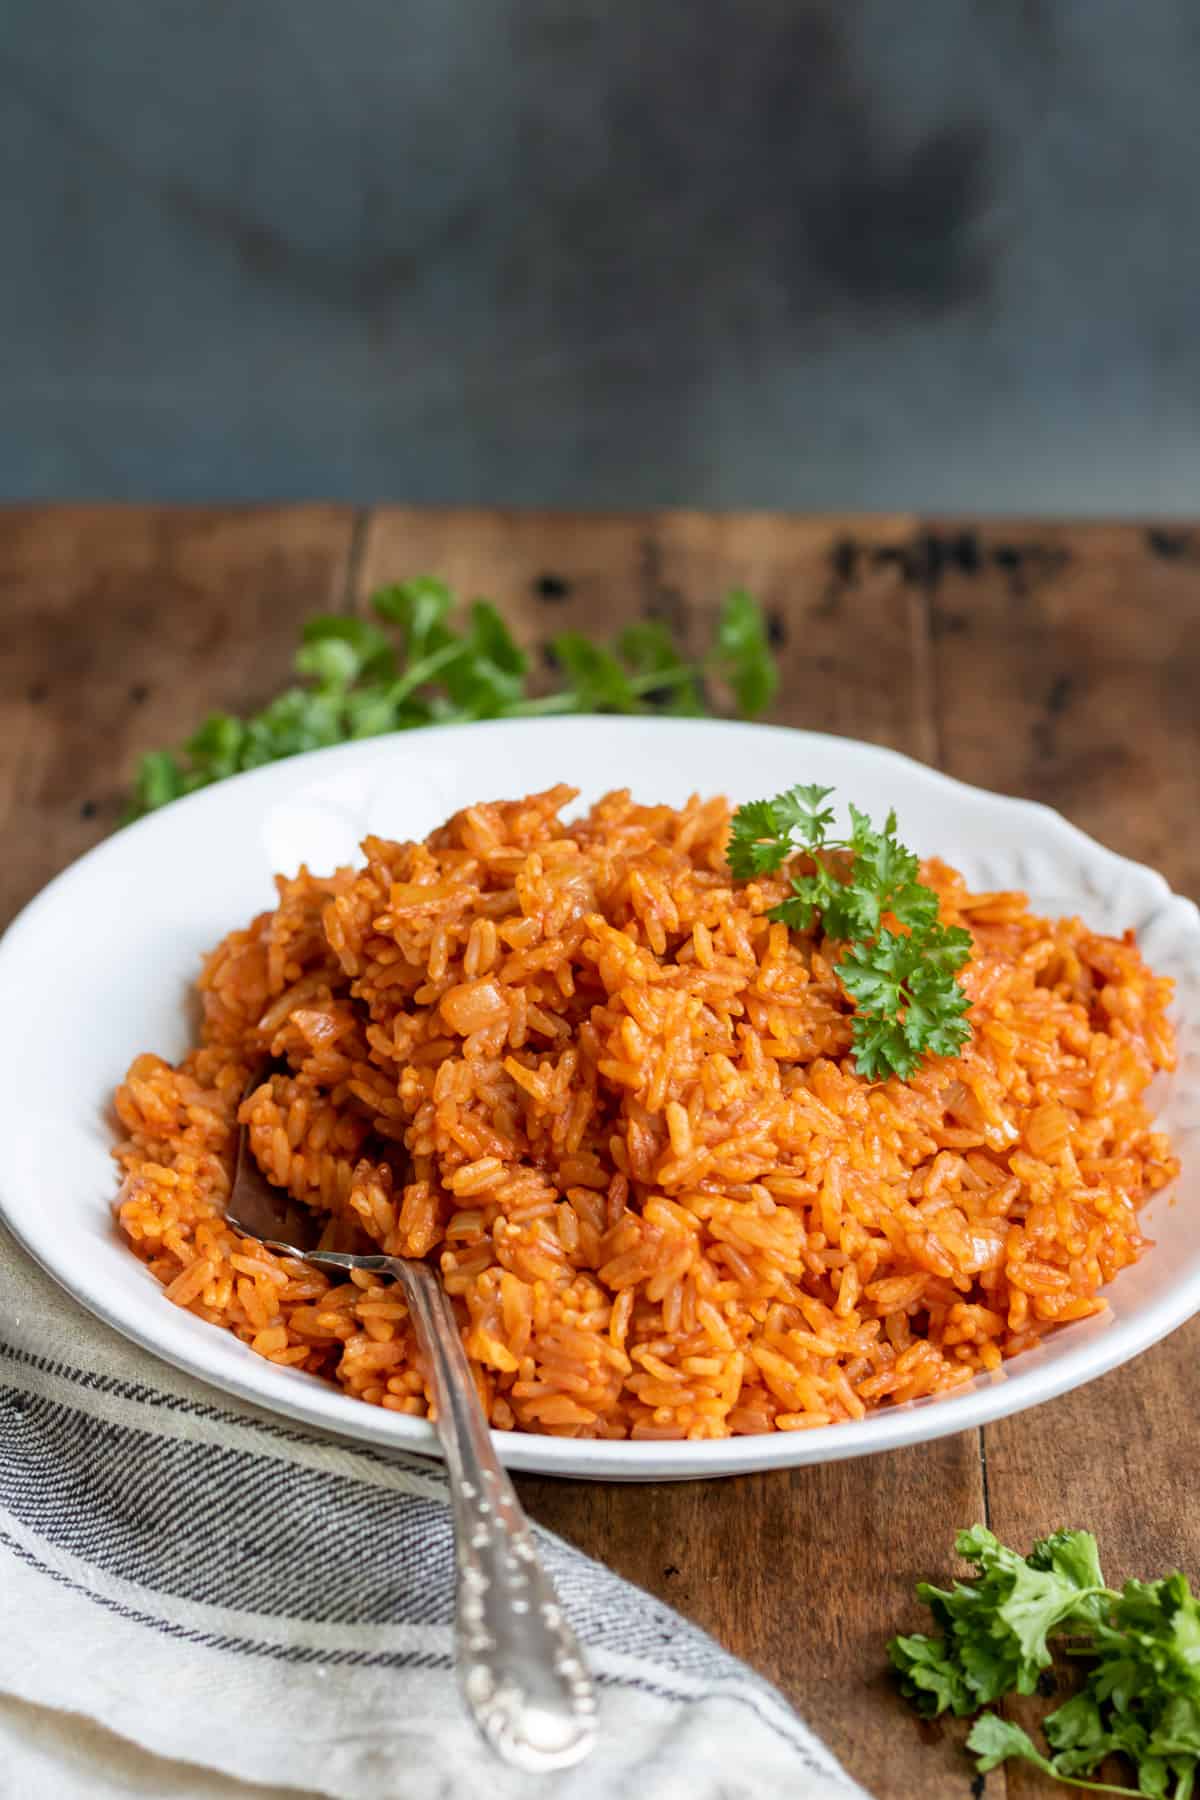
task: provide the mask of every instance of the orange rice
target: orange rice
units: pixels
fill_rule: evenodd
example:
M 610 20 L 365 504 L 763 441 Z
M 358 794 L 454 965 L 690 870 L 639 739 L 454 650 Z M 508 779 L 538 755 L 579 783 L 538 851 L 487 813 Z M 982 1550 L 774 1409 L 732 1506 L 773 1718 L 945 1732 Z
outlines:
M 522 801 L 468 807 L 424 843 L 364 842 L 365 868 L 278 880 L 278 905 L 216 948 L 201 974 L 202 1042 L 178 1067 L 140 1055 L 115 1097 L 122 1126 L 120 1225 L 174 1302 L 235 1333 L 263 1357 L 326 1377 L 361 1399 L 411 1416 L 429 1412 L 429 1391 L 401 1293 L 373 1276 L 339 1283 L 238 1237 L 223 1220 L 239 1115 L 263 1170 L 328 1219 L 326 1242 L 434 1259 L 455 1302 L 481 1396 L 494 1426 L 572 1436 L 665 1439 L 800 1429 L 861 1417 L 870 1407 L 949 1391 L 1034 1344 L 1051 1328 L 1103 1309 L 1102 1287 L 1145 1250 L 1138 1207 L 1177 1173 L 1166 1138 L 1151 1129 L 1143 1090 L 1173 1059 L 1169 982 L 1148 972 L 1132 937 L 1101 937 L 1077 921 L 1032 918 L 1020 893 L 970 894 L 952 868 L 926 863 L 945 920 L 971 930 L 975 949 L 964 974 L 974 1035 L 959 1058 L 928 1061 L 910 1081 L 866 1082 L 852 1068 L 849 1003 L 833 971 L 838 947 L 768 920 L 785 878 L 735 884 L 723 863 L 730 813 L 723 799 L 640 807 L 619 791 L 569 825 L 558 814 L 574 793 L 563 786 Z M 267 1055 L 287 1062 L 240 1106 L 249 1075 Z

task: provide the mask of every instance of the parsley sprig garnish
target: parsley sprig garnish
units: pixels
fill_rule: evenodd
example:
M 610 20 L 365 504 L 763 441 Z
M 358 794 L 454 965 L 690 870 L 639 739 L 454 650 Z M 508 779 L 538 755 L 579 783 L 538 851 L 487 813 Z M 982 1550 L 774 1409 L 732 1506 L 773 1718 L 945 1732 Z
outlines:
M 1086 1790 L 1164 1800 L 1190 1800 L 1200 1764 L 1200 1608 L 1185 1577 L 1177 1572 L 1154 1582 L 1128 1581 L 1120 1592 L 1104 1585 L 1095 1538 L 1088 1532 L 1064 1530 L 1039 1541 L 1025 1558 L 979 1526 L 959 1535 L 955 1549 L 976 1571 L 949 1590 L 920 1583 L 916 1595 L 931 1609 L 940 1634 L 895 1637 L 887 1647 L 903 1693 L 923 1716 L 979 1714 L 966 1741 L 982 1774 L 1011 1758 L 1028 1761 L 1049 1776 Z M 1087 1665 L 1082 1687 L 1043 1721 L 1049 1754 L 1043 1753 L 1023 1727 L 985 1708 L 1012 1694 L 1031 1695 L 1052 1659 L 1051 1639 L 1068 1638 L 1071 1657 Z M 1083 1780 L 1113 1752 L 1129 1758 L 1136 1767 L 1137 1787 Z
M 299 680 L 252 716 L 213 713 L 180 749 L 155 750 L 141 757 L 128 817 L 138 817 L 180 796 L 230 776 L 301 752 L 415 727 L 489 719 L 592 712 L 659 713 L 699 717 L 711 709 L 706 683 L 722 682 L 739 714 L 753 717 L 768 707 L 777 688 L 777 673 L 761 610 L 747 592 L 735 590 L 724 600 L 708 652 L 696 662 L 683 659 L 668 628 L 659 620 L 640 620 L 606 646 L 579 632 L 561 632 L 548 646 L 557 684 L 548 692 L 530 694 L 531 664 L 493 603 L 478 599 L 464 610 L 444 581 L 421 577 L 378 591 L 371 602 L 373 619 L 322 614 L 307 621 L 295 664 Z
M 792 894 L 767 915 L 803 932 L 819 918 L 824 934 L 847 945 L 835 967 L 841 983 L 856 1005 L 852 1029 L 856 1069 L 867 1078 L 913 1075 L 925 1053 L 941 1056 L 955 1055 L 971 1034 L 965 1015 L 969 1002 L 955 976 L 972 951 L 970 932 L 940 924 L 938 896 L 918 880 L 919 858 L 898 841 L 895 812 L 889 812 L 882 831 L 874 830 L 868 815 L 851 804 L 849 837 L 832 836 L 836 813 L 828 804 L 832 788 L 800 784 L 773 798 L 742 805 L 733 818 L 727 856 L 734 877 L 746 879 L 778 870 L 797 852 L 807 852 L 813 872 L 791 876 Z M 883 921 L 890 915 L 904 929 L 897 931 Z

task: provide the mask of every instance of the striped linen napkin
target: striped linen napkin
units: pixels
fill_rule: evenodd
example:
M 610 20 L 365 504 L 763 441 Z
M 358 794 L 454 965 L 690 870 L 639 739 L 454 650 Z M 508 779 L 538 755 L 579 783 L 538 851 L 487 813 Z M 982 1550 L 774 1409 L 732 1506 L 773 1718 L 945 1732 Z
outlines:
M 315 1794 L 358 1800 L 502 1800 L 532 1794 L 550 1799 L 729 1800 L 774 1795 L 821 1800 L 863 1795 L 778 1693 L 679 1616 L 546 1532 L 538 1536 L 564 1605 L 587 1647 L 600 1691 L 599 1746 L 587 1763 L 562 1775 L 531 1777 L 502 1769 L 480 1745 L 458 1702 L 452 1662 L 453 1562 L 446 1485 L 440 1464 L 360 1448 L 293 1426 L 192 1381 L 137 1350 L 76 1307 L 0 1230 L 0 1788 L 12 1800 L 74 1800 L 74 1796 L 201 1796 Z

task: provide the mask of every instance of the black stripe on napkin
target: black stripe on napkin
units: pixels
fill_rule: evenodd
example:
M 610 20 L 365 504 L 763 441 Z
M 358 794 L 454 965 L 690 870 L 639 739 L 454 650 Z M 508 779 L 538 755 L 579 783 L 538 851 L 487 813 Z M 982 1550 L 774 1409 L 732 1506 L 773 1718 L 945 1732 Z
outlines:
M 224 1445 L 166 1437 L 112 1423 L 48 1399 L 0 1388 L 0 1501 L 28 1530 L 124 1581 L 194 1602 L 323 1623 L 450 1624 L 452 1617 L 453 1560 L 445 1508 L 433 1501 Z
M 0 1503 L 46 1541 L 138 1586 L 195 1602 L 316 1623 L 446 1625 L 453 1619 L 453 1554 L 448 1512 L 440 1503 L 226 1445 L 158 1435 L 149 1416 L 145 1430 L 113 1424 L 76 1407 L 0 1386 Z M 543 1539 L 543 1554 L 581 1636 L 623 1654 L 647 1658 L 703 1679 L 744 1675 L 740 1665 L 652 1597 L 621 1582 L 600 1566 Z
M 33 1353 L 0 1339 L 0 1358 L 54 1377 L 85 1390 L 109 1394 L 183 1417 L 194 1417 L 249 1430 L 281 1442 L 304 1446 L 313 1442 L 311 1435 L 251 1413 L 240 1414 L 183 1396 L 169 1394 L 145 1384 L 105 1375 Z M 347 1453 L 380 1466 L 403 1466 L 439 1485 L 447 1484 L 443 1465 L 431 1459 L 411 1457 L 402 1452 L 385 1452 L 357 1441 Z
M 448 1626 L 453 1619 L 453 1551 L 448 1512 L 441 1503 L 227 1445 L 160 1435 L 152 1422 L 164 1405 L 241 1425 L 243 1418 L 116 1379 L 0 1345 L 0 1353 L 72 1383 L 82 1402 L 76 1407 L 0 1385 L 0 1504 L 46 1543 L 147 1592 L 260 1615 L 269 1631 L 270 1618 L 338 1625 Z M 753 1699 L 758 1678 L 671 1610 L 575 1552 L 543 1537 L 543 1556 L 582 1640 L 656 1665 L 666 1678 L 661 1684 L 641 1676 L 601 1675 L 600 1680 L 683 1704 L 717 1696 L 679 1693 L 668 1682 L 672 1671 L 703 1681 L 738 1683 L 722 1696 L 747 1706 L 816 1770 L 806 1744 Z M 173 1637 L 221 1650 L 302 1664 L 450 1668 L 452 1659 L 436 1650 L 354 1651 L 202 1633 L 147 1609 L 129 1608 L 51 1568 L 0 1529 L 0 1543 L 39 1571 L 115 1613 Z M 116 1393 L 147 1408 L 147 1429 L 117 1425 L 86 1411 L 87 1390 Z M 314 1439 L 264 1422 L 259 1428 L 302 1446 Z M 371 1462 L 409 1462 L 380 1453 Z
M 0 1527 L 0 1545 L 30 1568 L 119 1617 L 154 1630 L 163 1635 L 206 1648 L 293 1664 L 453 1671 L 454 1657 L 437 1651 L 371 1652 L 321 1649 L 200 1632 L 141 1609 L 129 1607 L 74 1580 L 41 1561 Z M 600 1672 L 594 1677 L 600 1686 L 635 1690 L 680 1706 L 693 1706 L 722 1699 L 744 1707 L 795 1752 L 806 1768 L 815 1773 L 825 1773 L 804 1741 L 788 1729 L 784 1721 L 767 1713 L 757 1702 L 752 1691 L 723 1689 L 706 1692 L 683 1692 L 638 1676 Z

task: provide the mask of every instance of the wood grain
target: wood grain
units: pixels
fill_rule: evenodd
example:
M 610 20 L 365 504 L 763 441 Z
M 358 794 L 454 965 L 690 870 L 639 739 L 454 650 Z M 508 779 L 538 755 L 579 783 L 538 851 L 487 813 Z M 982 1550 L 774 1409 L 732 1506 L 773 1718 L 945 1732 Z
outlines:
M 535 650 L 562 629 L 609 635 L 639 616 L 664 618 L 692 656 L 703 655 L 722 600 L 732 587 L 746 586 L 768 613 L 779 661 L 781 690 L 771 718 L 878 741 L 930 760 L 934 751 L 926 596 L 906 584 L 886 549 L 911 537 L 916 525 L 907 519 L 819 520 L 767 515 L 715 515 L 676 511 L 653 515 L 578 515 L 392 508 L 376 510 L 370 518 L 356 583 L 361 605 L 374 588 L 415 573 L 438 573 L 466 597 L 483 593 L 500 605 L 522 644 Z
M 1179 890 L 1200 897 L 1200 835 L 1194 827 L 1200 760 L 1200 713 L 1196 701 L 1200 615 L 1200 536 L 1131 526 L 989 528 L 971 534 L 978 565 L 965 570 L 950 562 L 929 592 L 942 760 L 950 771 L 980 785 L 1044 801 L 1114 848 L 1161 869 Z
M 0 909 L 6 919 L 54 873 L 114 828 L 138 753 L 177 742 L 211 710 L 259 705 L 286 683 L 300 622 L 307 613 L 344 603 L 354 525 L 352 510 L 332 507 L 253 509 L 67 507 L 0 510 L 0 811 L 6 854 L 0 866 Z
M 692 1485 L 604 1486 L 526 1477 L 519 1485 L 532 1516 L 679 1609 L 782 1687 L 873 1793 L 898 1799 L 963 1800 L 970 1771 L 957 1746 L 963 1732 L 921 1729 L 901 1706 L 885 1676 L 883 1646 L 891 1632 L 917 1623 L 912 1584 L 942 1562 L 958 1526 L 983 1516 L 983 1494 L 977 1435 L 967 1434 L 926 1448 L 819 1468 Z M 912 520 L 839 521 L 676 513 L 632 518 L 385 510 L 372 515 L 356 580 L 361 604 L 374 586 L 418 572 L 438 573 L 466 594 L 487 592 L 531 649 L 562 628 L 614 631 L 641 613 L 665 617 L 695 653 L 702 649 L 721 597 L 734 584 L 750 587 L 775 621 L 782 670 L 778 720 L 865 737 L 929 759 L 936 745 L 927 632 L 929 597 L 892 551 L 917 533 Z
M 1200 729 L 1195 699 L 1200 668 L 1200 546 L 1188 533 L 1130 527 L 1038 529 L 1004 526 L 976 534 L 981 566 L 994 569 L 996 547 L 1037 544 L 1039 554 L 984 580 L 977 570 L 947 569 L 931 599 L 943 764 L 950 772 L 983 785 L 1045 801 L 1116 849 L 1160 868 L 1179 890 L 1200 894 L 1200 852 L 1196 830 Z M 1061 1526 L 1087 1526 L 1097 1534 L 1108 1579 L 1156 1576 L 1178 1565 L 1200 1575 L 1200 1524 L 1193 1501 L 1200 1469 L 1192 1398 L 1200 1349 L 1200 1320 L 1195 1320 L 1129 1366 L 1040 1408 L 989 1427 L 984 1431 L 990 1522 L 1001 1538 L 1020 1547 Z M 1012 1800 L 1054 1791 L 1032 1772 L 1014 1769 L 1008 1776 Z
M 361 519 L 345 508 L 285 509 L 31 509 L 0 511 L 0 818 L 6 831 L 0 909 L 5 917 L 50 875 L 110 829 L 136 752 L 180 738 L 211 708 L 258 705 L 285 682 L 300 620 L 309 612 L 364 601 L 373 585 L 428 570 L 497 600 L 534 653 L 560 628 L 613 631 L 637 615 L 664 616 L 698 654 L 727 587 L 745 583 L 763 599 L 774 622 L 783 675 L 777 719 L 888 743 L 983 785 L 1047 800 L 1116 848 L 1162 867 L 1177 886 L 1200 895 L 1200 844 L 1194 828 L 1200 729 L 1193 698 L 1200 669 L 1200 534 L 1178 528 L 1003 526 L 676 513 L 627 517 L 385 509 Z M 1112 1575 L 1200 1567 L 1191 1391 L 1200 1322 L 1103 1381 L 986 1432 L 986 1489 L 977 1433 L 876 1459 L 715 1483 L 606 1487 L 528 1478 L 521 1485 L 534 1516 L 674 1605 L 783 1687 L 879 1800 L 966 1800 L 972 1781 L 959 1730 L 920 1728 L 901 1708 L 883 1674 L 883 1641 L 920 1620 L 910 1592 L 917 1577 L 950 1573 L 954 1530 L 986 1514 L 1000 1534 L 1019 1544 L 1063 1522 L 1096 1528 Z M 1019 1772 L 991 1776 L 986 1792 L 1019 1800 L 1056 1791 Z

